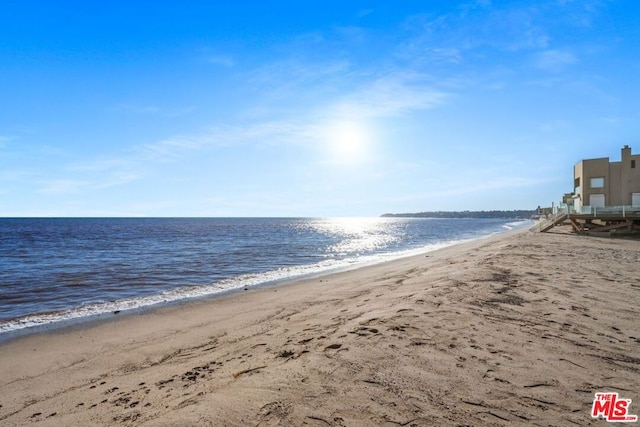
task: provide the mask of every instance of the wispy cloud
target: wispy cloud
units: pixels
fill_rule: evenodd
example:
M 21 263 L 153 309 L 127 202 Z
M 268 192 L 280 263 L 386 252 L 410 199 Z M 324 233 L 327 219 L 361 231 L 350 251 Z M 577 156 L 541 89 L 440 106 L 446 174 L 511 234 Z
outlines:
M 544 24 L 544 9 L 538 6 L 517 4 L 511 7 L 499 9 L 486 2 L 467 4 L 456 11 L 441 15 L 424 14 L 411 16 L 407 19 L 405 26 L 408 37 L 400 45 L 399 55 L 425 63 L 444 61 L 461 63 L 468 52 L 478 49 L 489 48 L 512 52 L 545 48 L 549 45 L 551 38 L 548 34 Z
M 44 168 L 28 171 L 13 171 L 20 174 L 20 183 L 31 187 L 35 193 L 46 195 L 71 196 L 97 192 L 114 187 L 122 186 L 144 178 L 148 172 L 149 168 L 141 157 L 134 154 L 130 151 L 120 153 L 120 157 L 114 155 L 108 158 L 100 158 L 64 161 L 64 156 L 59 159 L 60 163 L 55 163 Z M 0 174 L 0 180 L 4 180 L 2 174 Z
M 550 0 L 530 3 L 512 2 L 508 5 L 494 5 L 488 1 L 471 1 L 444 14 L 424 13 L 408 17 L 404 25 L 405 39 L 400 41 L 397 53 L 398 57 L 418 66 L 429 67 L 440 64 L 451 64 L 464 65 L 467 61 L 487 54 L 487 49 L 502 51 L 511 54 L 544 51 L 536 55 L 535 66 L 548 71 L 553 71 L 577 62 L 577 57 L 570 50 L 554 48 L 554 42 L 558 28 L 575 28 L 584 30 L 602 10 L 603 2 L 598 0 L 573 2 Z
M 166 162 L 175 161 L 197 151 L 216 149 L 233 146 L 249 145 L 256 146 L 264 145 L 303 144 L 309 139 L 309 127 L 293 121 L 268 121 L 266 122 L 258 122 L 235 126 L 229 125 L 217 125 L 203 131 L 190 134 L 178 135 L 161 140 L 157 142 L 139 146 L 134 150 L 141 158 Z
M 438 89 L 432 84 L 428 83 L 426 77 L 417 74 L 400 72 L 380 77 L 364 85 L 345 97 L 336 104 L 336 112 L 340 115 L 352 118 L 376 118 L 397 116 L 415 110 L 420 110 L 432 108 L 443 103 L 449 95 L 445 92 Z
M 162 107 L 154 105 L 124 104 L 112 108 L 113 111 L 134 115 L 157 115 L 167 117 L 178 117 L 188 115 L 195 111 L 195 107 L 191 106 L 181 107 Z
M 21 167 L 4 168 L 0 170 L 0 181 L 5 181 L 11 183 L 12 187 L 16 183 L 28 182 L 38 175 L 38 172 L 34 169 L 23 166 Z
M 224 55 L 212 55 L 207 57 L 207 62 L 211 63 L 212 64 L 218 65 L 229 68 L 233 67 L 236 65 L 236 61 L 230 56 Z
M 551 49 L 553 50 L 548 50 L 538 53 L 534 57 L 534 65 L 539 69 L 544 71 L 555 72 L 561 71 L 578 61 L 577 57 L 574 54 L 567 50 Z
M 251 85 L 258 91 L 267 91 L 272 90 L 283 91 L 290 87 L 297 87 L 310 85 L 325 81 L 334 77 L 344 78 L 345 74 L 349 71 L 350 63 L 346 60 L 327 60 L 325 61 L 303 60 L 299 58 L 289 58 L 266 64 L 251 72 L 247 77 L 247 83 Z
M 599 0 L 582 0 L 578 1 L 574 0 L 558 0 L 557 5 L 563 14 L 565 21 L 576 27 L 588 28 L 592 26 L 594 19 L 606 6 L 607 1 Z
M 0 135 L 0 148 L 2 148 L 8 145 L 9 141 L 10 141 L 14 138 L 9 136 L 4 136 Z
M 245 145 L 258 146 L 274 146 L 287 145 L 308 146 L 319 142 L 324 134 L 323 129 L 327 122 L 335 120 L 365 120 L 397 116 L 414 111 L 433 108 L 445 102 L 448 94 L 436 88 L 423 76 L 408 73 L 392 73 L 363 84 L 352 92 L 325 105 L 319 105 L 305 111 L 298 111 L 297 115 L 271 121 L 254 121 L 235 126 L 218 124 L 200 132 L 173 136 L 156 142 L 139 146 L 135 151 L 143 158 L 165 162 L 176 161 L 193 152 Z
M 503 176 L 505 177 L 496 178 L 476 184 L 470 184 L 466 181 L 463 186 L 458 183 L 453 182 L 446 188 L 438 191 L 406 194 L 401 196 L 392 198 L 392 202 L 397 202 L 418 201 L 430 199 L 448 199 L 452 196 L 461 196 L 492 192 L 499 190 L 517 189 L 535 187 L 551 182 L 556 180 L 553 178 L 535 178 L 520 176 Z
M 548 122 L 544 123 L 540 125 L 539 129 L 544 132 L 553 132 L 565 129 L 566 129 L 571 125 L 567 121 L 557 119 L 559 120 L 555 120 Z
M 369 8 L 365 9 L 362 9 L 358 11 L 356 15 L 358 18 L 362 18 L 369 15 L 373 14 L 375 11 L 375 9 Z
M 37 193 L 49 195 L 69 195 L 80 194 L 88 192 L 94 192 L 128 184 L 142 177 L 142 174 L 136 172 L 116 171 L 110 171 L 96 174 L 71 174 L 71 178 L 44 179 L 40 177 L 36 179 L 35 184 L 38 186 Z M 64 175 L 65 171 L 59 171 L 59 175 Z
M 36 192 L 43 194 L 52 195 L 56 195 L 78 193 L 90 187 L 90 183 L 82 180 L 66 179 L 55 179 L 47 181 L 41 182 L 41 188 Z
M 447 62 L 455 64 L 460 64 L 463 60 L 463 54 L 459 48 L 451 47 L 442 47 L 438 48 L 430 48 L 426 50 L 431 59 L 440 62 Z

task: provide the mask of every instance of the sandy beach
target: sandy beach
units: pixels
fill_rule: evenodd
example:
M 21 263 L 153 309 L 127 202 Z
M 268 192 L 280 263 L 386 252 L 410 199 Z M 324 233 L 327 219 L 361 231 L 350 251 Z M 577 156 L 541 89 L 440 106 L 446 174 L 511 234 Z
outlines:
M 590 413 L 595 391 L 614 391 L 631 400 L 630 413 L 640 415 L 640 241 L 576 236 L 559 230 L 553 233 L 513 232 L 395 261 L 300 282 L 167 308 L 132 316 L 118 316 L 112 321 L 45 334 L 32 335 L 0 345 L 0 425 L 69 425 L 337 426 L 510 425 L 605 425 L 605 421 L 592 419 Z

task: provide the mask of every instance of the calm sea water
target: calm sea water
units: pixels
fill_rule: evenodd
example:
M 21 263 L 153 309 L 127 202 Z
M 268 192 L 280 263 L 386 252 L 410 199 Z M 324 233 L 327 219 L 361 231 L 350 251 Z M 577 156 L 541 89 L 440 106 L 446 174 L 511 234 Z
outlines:
M 490 219 L 423 219 L 389 218 L 312 219 L 240 218 L 112 218 L 0 219 L 0 334 L 31 327 L 197 297 L 207 296 L 404 256 L 526 225 L 529 221 Z

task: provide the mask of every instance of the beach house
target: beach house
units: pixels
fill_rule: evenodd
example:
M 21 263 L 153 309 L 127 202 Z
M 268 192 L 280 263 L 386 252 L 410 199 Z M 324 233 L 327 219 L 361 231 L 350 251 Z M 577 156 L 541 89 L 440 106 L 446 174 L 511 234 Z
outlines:
M 615 162 L 610 162 L 608 157 L 581 160 L 574 167 L 574 184 L 573 207 L 578 213 L 584 205 L 598 208 L 612 206 L 627 206 L 640 207 L 640 154 L 632 155 L 630 146 L 626 145 L 621 150 L 621 161 Z
M 560 224 L 569 222 L 575 232 L 602 235 L 617 235 L 640 234 L 640 155 L 632 155 L 630 146 L 626 145 L 621 149 L 621 161 L 611 162 L 608 157 L 580 160 L 574 167 L 574 191 L 570 193 L 565 193 L 560 204 L 552 206 L 552 215 L 545 215 L 545 219 L 534 226 L 538 231 L 545 232 Z

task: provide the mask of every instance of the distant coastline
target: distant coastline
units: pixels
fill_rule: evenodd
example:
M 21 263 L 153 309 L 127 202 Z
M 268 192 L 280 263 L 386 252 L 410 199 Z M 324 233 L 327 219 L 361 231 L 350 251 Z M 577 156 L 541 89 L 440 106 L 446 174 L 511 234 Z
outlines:
M 380 216 L 382 217 L 405 218 L 495 218 L 518 219 L 528 219 L 537 213 L 535 210 L 493 210 L 489 211 L 432 211 L 413 213 L 399 213 L 395 214 L 391 213 L 386 213 Z

